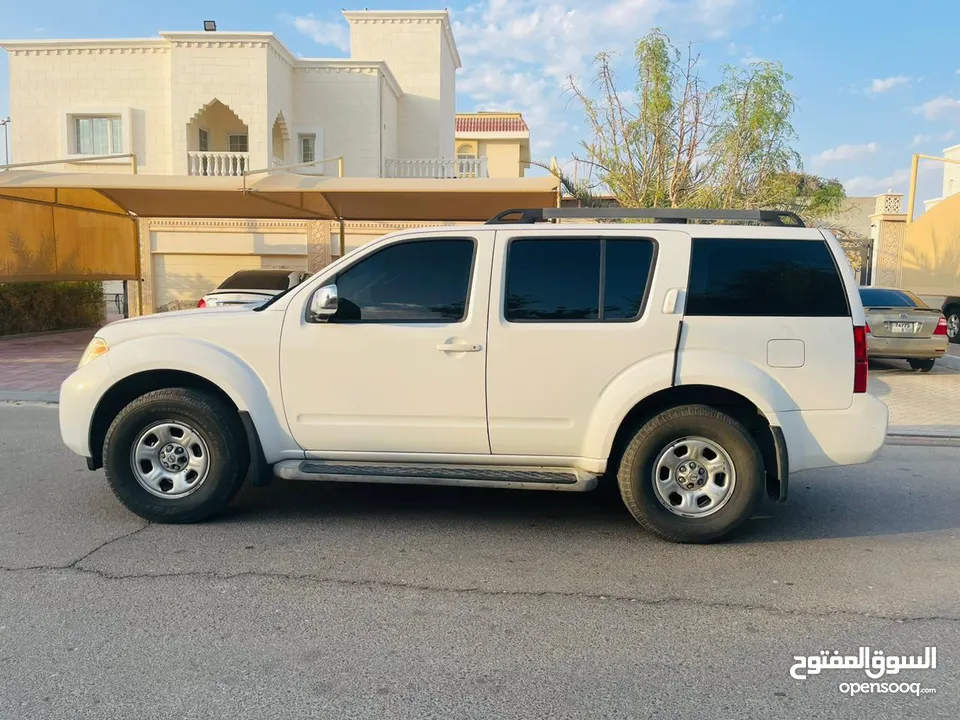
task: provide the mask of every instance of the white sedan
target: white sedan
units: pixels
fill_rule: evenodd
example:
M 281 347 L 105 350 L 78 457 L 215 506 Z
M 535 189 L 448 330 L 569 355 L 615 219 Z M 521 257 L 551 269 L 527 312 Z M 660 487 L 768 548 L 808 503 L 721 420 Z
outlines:
M 206 295 L 199 301 L 198 308 L 208 308 L 230 306 L 257 307 L 280 293 L 298 285 L 311 275 L 307 272 L 282 269 L 239 270 L 222 282 L 217 288 Z

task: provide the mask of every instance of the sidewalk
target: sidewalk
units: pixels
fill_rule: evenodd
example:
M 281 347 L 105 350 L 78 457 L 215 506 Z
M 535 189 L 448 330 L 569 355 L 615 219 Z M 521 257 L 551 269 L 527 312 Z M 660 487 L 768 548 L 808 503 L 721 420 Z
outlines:
M 56 402 L 61 382 L 75 369 L 84 349 L 96 331 L 91 329 L 0 339 L 0 401 L 21 401 Z

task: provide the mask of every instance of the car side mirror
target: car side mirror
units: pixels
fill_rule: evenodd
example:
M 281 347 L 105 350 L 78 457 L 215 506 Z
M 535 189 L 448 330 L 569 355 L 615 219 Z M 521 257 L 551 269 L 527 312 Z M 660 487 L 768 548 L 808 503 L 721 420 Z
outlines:
M 317 289 L 311 297 L 309 308 L 309 320 L 312 322 L 322 322 L 328 320 L 338 312 L 338 290 L 336 284 L 330 284 Z

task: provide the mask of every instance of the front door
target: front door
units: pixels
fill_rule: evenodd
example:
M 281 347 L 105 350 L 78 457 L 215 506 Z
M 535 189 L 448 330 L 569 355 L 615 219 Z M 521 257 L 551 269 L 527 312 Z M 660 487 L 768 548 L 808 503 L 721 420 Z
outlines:
M 399 240 L 357 252 L 357 259 L 321 284 L 337 284 L 339 312 L 326 322 L 309 321 L 307 310 L 313 289 L 288 307 L 281 342 L 280 370 L 285 413 L 295 439 L 306 451 L 349 452 L 488 454 L 485 387 L 487 305 L 494 232 L 463 235 L 433 235 Z

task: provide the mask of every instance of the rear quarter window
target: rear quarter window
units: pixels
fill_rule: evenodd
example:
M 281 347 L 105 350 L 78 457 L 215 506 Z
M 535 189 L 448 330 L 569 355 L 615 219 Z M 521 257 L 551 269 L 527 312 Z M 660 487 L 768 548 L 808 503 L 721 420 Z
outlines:
M 827 243 L 815 240 L 753 240 L 698 238 L 693 240 L 686 315 L 695 316 L 826 317 L 850 317 L 850 311 L 841 275 Z

